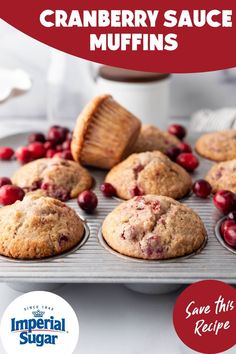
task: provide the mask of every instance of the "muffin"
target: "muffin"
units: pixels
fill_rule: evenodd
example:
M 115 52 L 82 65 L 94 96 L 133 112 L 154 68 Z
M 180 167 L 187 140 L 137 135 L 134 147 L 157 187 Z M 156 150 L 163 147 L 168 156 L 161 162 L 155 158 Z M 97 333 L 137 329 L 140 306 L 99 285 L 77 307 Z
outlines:
M 27 192 L 39 189 L 46 191 L 47 195 L 60 200 L 65 201 L 71 198 L 77 197 L 79 193 L 91 187 L 93 182 L 92 178 L 86 169 L 82 168 L 77 162 L 54 157 L 56 158 L 44 158 L 36 160 L 20 167 L 15 173 L 12 178 L 12 182 L 23 189 Z
M 220 162 L 230 160 L 236 158 L 236 130 L 227 130 L 205 134 L 198 139 L 195 147 L 197 152 L 202 156 L 206 158 L 211 160 Z
M 111 183 L 116 190 L 118 198 L 119 197 L 126 200 L 138 195 L 153 194 L 167 196 L 176 199 L 182 198 L 190 191 L 192 183 L 191 176 L 180 166 L 173 162 L 166 156 L 160 152 L 156 151 L 129 155 L 128 158 L 113 168 L 107 175 L 104 182 Z
M 236 193 L 236 159 L 228 161 L 219 163 L 214 165 L 209 171 L 205 179 L 211 184 L 213 193 L 215 193 L 220 190 L 228 190 L 234 192 L 232 193 Z
M 137 140 L 133 148 L 133 152 L 137 152 L 137 153 L 141 152 L 152 151 L 160 151 L 164 153 L 171 147 L 179 144 L 180 140 L 176 137 L 166 132 L 161 131 L 160 129 L 152 125 L 142 125 L 141 131 Z
M 116 251 L 124 255 L 132 257 L 153 260 L 173 258 L 190 254 L 200 248 L 204 243 L 207 234 L 203 223 L 198 215 L 186 206 L 170 198 L 161 196 L 150 195 L 139 196 L 122 203 L 117 207 L 106 217 L 102 226 L 102 234 L 108 245 Z
M 114 100 L 110 95 L 102 95 L 96 97 L 87 105 L 79 116 L 74 131 L 71 146 L 72 154 L 75 160 L 80 162 L 81 164 L 93 166 L 106 169 L 109 169 L 129 155 L 133 145 L 136 141 L 140 131 L 141 125 L 140 121 L 131 113 Z
M 33 193 L 29 193 L 22 201 L 18 201 L 11 205 L 0 208 L 0 254 L 9 257 L 20 259 L 38 259 L 58 255 L 69 250 L 78 244 L 84 236 L 84 225 L 75 211 L 62 202 L 52 198 L 46 197 L 41 197 Z

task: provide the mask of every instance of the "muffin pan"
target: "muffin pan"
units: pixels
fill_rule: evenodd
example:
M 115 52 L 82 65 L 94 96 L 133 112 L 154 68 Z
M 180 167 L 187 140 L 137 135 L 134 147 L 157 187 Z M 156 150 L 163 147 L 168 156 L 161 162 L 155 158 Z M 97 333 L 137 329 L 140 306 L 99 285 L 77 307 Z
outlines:
M 99 200 L 99 204 L 96 213 L 92 215 L 86 215 L 78 206 L 76 200 L 69 201 L 68 205 L 74 208 L 82 218 L 86 220 L 90 234 L 88 238 L 81 246 L 59 257 L 44 260 L 28 261 L 11 261 L 5 257 L 0 258 L 0 281 L 5 282 L 74 283 L 86 282 L 111 283 L 127 283 L 180 284 L 189 283 L 204 279 L 217 279 L 236 284 L 236 255 L 221 245 L 215 234 L 215 226 L 218 220 L 222 217 L 214 207 L 210 199 L 203 200 L 191 195 L 183 199 L 182 202 L 192 208 L 202 218 L 208 233 L 208 242 L 203 249 L 190 257 L 184 257 L 160 261 L 142 261 L 119 256 L 114 251 L 112 252 L 99 241 L 99 232 L 102 222 L 107 214 L 119 204 L 119 200 L 104 198 L 99 190 L 99 186 L 105 175 L 105 171 L 89 169 L 96 182 L 94 188 Z M 21 133 L 0 139 L 0 146 L 8 145 L 15 148 L 26 143 L 28 134 Z M 11 176 L 19 166 L 16 161 L 8 162 L 0 161 L 0 176 Z M 201 158 L 201 163 L 196 173 L 193 174 L 193 180 L 204 177 L 213 163 Z M 193 144 L 197 137 L 192 136 L 188 141 Z

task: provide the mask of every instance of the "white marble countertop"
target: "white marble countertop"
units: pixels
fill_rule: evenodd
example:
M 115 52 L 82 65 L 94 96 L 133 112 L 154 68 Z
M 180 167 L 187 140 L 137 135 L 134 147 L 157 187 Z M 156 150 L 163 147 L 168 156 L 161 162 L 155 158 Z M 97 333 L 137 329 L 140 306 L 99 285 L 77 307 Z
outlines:
M 163 295 L 143 295 L 129 291 L 121 285 L 96 284 L 80 284 L 63 286 L 55 292 L 68 300 L 78 314 L 80 322 L 80 340 L 75 353 L 85 354 L 175 354 L 194 353 L 179 340 L 173 328 L 172 321 L 172 310 L 178 293 Z M 44 127 L 49 124 L 46 120 L 47 94 L 46 74 L 49 60 L 49 50 L 47 46 L 42 45 L 8 26 L 0 20 L 0 66 L 12 68 L 19 67 L 28 71 L 33 80 L 33 89 L 25 95 L 19 96 L 0 105 L 0 136 L 19 131 L 37 129 L 41 123 Z M 171 114 L 180 117 L 188 117 L 193 111 L 203 108 L 219 108 L 223 106 L 235 106 L 236 84 L 226 82 L 223 72 L 205 74 L 179 75 L 173 77 L 171 91 Z M 0 284 L 0 291 L 1 295 L 0 310 L 0 316 L 6 307 L 19 293 L 11 289 L 4 284 Z M 235 347 L 227 353 L 236 354 Z M 0 343 L 0 354 L 5 352 Z

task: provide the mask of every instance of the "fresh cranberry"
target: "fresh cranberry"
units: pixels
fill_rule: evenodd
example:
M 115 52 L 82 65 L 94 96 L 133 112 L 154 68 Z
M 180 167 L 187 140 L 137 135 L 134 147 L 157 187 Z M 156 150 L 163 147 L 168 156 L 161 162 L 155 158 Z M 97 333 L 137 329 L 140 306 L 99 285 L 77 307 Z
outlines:
M 62 145 L 62 150 L 70 150 L 71 148 L 71 140 L 66 140 Z
M 11 180 L 7 177 L 0 177 L 0 187 L 4 186 L 2 185 L 8 185 L 6 184 L 11 185 L 12 184 Z
M 212 188 L 211 186 L 206 180 L 200 179 L 201 180 L 197 180 L 193 185 L 192 189 L 193 191 L 196 195 L 197 196 L 201 198 L 206 198 L 211 194 Z
M 61 154 L 61 158 L 68 160 L 72 160 L 73 161 L 74 160 L 70 150 L 65 151 L 67 150 L 63 151 L 59 154 Z
M 60 152 L 63 151 L 62 144 L 59 144 L 55 147 L 56 151 Z
M 116 195 L 116 189 L 111 185 L 113 184 L 107 183 L 102 183 L 100 187 L 101 192 L 102 192 L 105 197 L 112 197 Z
M 168 127 L 168 132 L 173 135 L 174 135 L 180 139 L 183 139 L 186 135 L 186 129 L 182 126 L 178 124 L 173 124 Z
M 227 244 L 234 248 L 236 248 L 236 224 L 231 226 L 230 226 L 225 230 L 224 235 L 224 239 Z
M 174 146 L 169 147 L 166 151 L 166 155 L 173 161 L 176 161 L 176 159 L 181 152 L 181 151 L 178 147 Z
M 46 153 L 46 157 L 49 158 L 50 158 L 54 157 L 57 152 L 56 150 L 52 149 L 48 149 Z
M 52 142 L 48 141 L 47 140 L 44 144 L 45 151 L 46 150 L 53 149 L 54 148 L 54 144 Z
M 177 157 L 176 161 L 177 163 L 188 171 L 191 172 L 195 170 L 198 167 L 199 163 L 199 162 L 196 156 L 191 153 L 182 153 Z
M 140 196 L 144 195 L 143 191 L 137 186 L 135 186 L 131 191 L 131 193 L 132 197 L 139 196 Z
M 69 129 L 64 127 L 57 126 L 53 126 L 49 129 L 47 138 L 50 142 L 51 141 L 56 144 L 60 144 L 64 142 L 66 140 Z
M 44 134 L 40 133 L 33 133 L 29 135 L 28 140 L 29 143 L 39 142 L 43 143 L 45 142 L 45 138 Z
M 98 203 L 98 200 L 96 194 L 90 190 L 83 191 L 85 192 L 80 193 L 77 199 L 78 204 L 82 210 L 83 208 L 83 210 L 88 213 L 92 213 L 96 208 Z
M 43 143 L 38 142 L 34 142 L 34 143 L 29 144 L 28 148 L 32 155 L 33 160 L 34 159 L 38 159 L 44 157 L 45 157 L 46 151 Z
M 230 212 L 227 216 L 227 219 L 230 220 L 236 221 L 236 211 L 234 211 Z
M 24 198 L 25 192 L 21 188 L 14 185 L 5 185 L 0 188 L 0 203 L 4 205 L 9 205 L 14 203 L 18 200 L 22 200 Z
M 230 191 L 224 190 L 220 190 L 222 191 L 219 191 L 214 195 L 213 200 L 214 204 L 222 213 L 227 214 L 230 212 L 235 210 L 236 208 L 236 199 L 234 194 Z
M 177 147 L 178 148 L 179 148 L 182 153 L 191 153 L 192 151 L 192 149 L 190 145 L 186 143 L 182 142 L 178 144 Z
M 3 160 L 9 160 L 13 157 L 14 153 L 14 150 L 12 148 L 8 147 L 0 147 L 0 159 Z
M 26 147 L 22 146 L 24 147 L 21 147 L 17 148 L 16 152 L 15 153 L 16 157 L 18 161 L 24 164 L 25 163 L 27 163 L 33 160 L 32 152 Z
M 233 225 L 236 225 L 236 223 L 232 220 L 227 220 L 223 222 L 222 223 L 220 227 L 220 232 L 223 237 L 225 232 L 228 228 L 229 227 Z

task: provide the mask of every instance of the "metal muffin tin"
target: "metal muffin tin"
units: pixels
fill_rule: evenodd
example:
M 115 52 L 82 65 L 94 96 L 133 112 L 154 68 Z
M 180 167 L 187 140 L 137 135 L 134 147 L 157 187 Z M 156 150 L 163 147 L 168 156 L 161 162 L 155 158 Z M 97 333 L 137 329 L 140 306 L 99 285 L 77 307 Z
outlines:
M 104 171 L 89 169 L 96 182 L 94 189 L 98 196 L 99 202 L 96 214 L 87 215 L 80 210 L 75 200 L 68 201 L 68 205 L 75 209 L 80 216 L 86 220 L 90 233 L 88 239 L 78 248 L 59 257 L 43 260 L 33 261 L 11 261 L 5 257 L 0 258 L 0 281 L 5 282 L 59 283 L 100 283 L 179 284 L 191 283 L 203 279 L 217 279 L 231 283 L 236 283 L 236 255 L 224 247 L 215 236 L 215 224 L 221 217 L 214 207 L 210 199 L 203 200 L 191 195 L 181 201 L 190 207 L 201 216 L 208 233 L 208 242 L 203 249 L 190 257 L 175 258 L 170 261 L 142 261 L 119 256 L 114 251 L 110 251 L 99 239 L 99 231 L 105 216 L 119 204 L 120 200 L 104 198 L 99 190 L 99 186 L 105 175 Z M 0 139 L 0 146 L 8 145 L 14 147 L 26 144 L 28 134 L 22 133 Z M 17 162 L 6 162 L 0 161 L 0 176 L 10 176 L 19 166 Z M 193 180 L 204 177 L 212 163 L 202 158 L 197 172 L 193 174 Z M 193 143 L 197 136 L 187 139 Z

